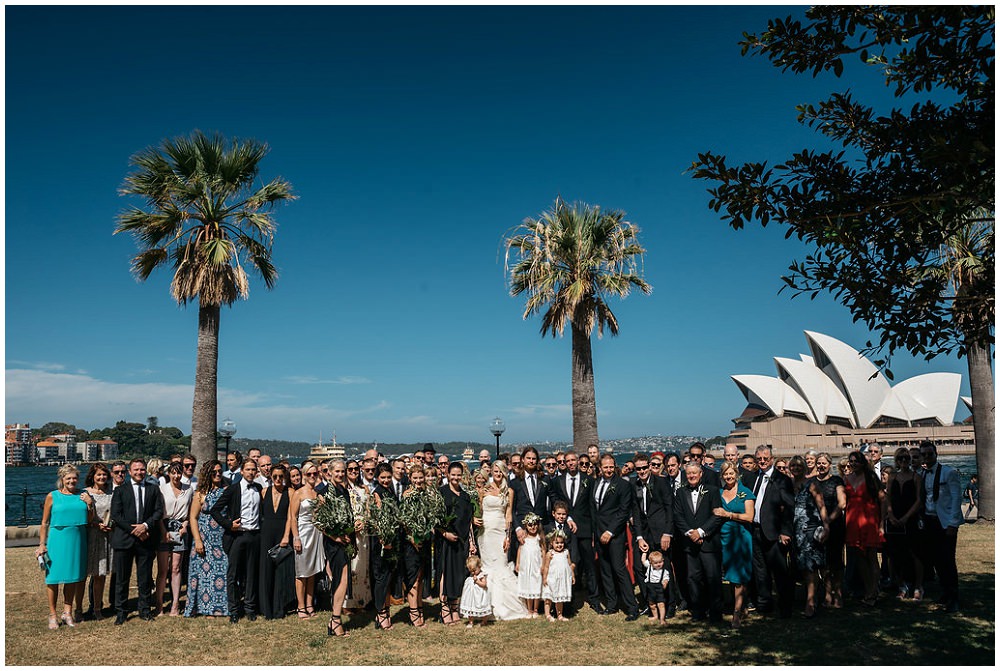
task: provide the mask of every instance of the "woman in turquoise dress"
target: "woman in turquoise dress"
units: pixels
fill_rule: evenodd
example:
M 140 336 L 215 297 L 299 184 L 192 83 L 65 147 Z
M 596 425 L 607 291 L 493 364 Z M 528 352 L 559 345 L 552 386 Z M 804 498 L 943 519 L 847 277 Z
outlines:
M 746 586 L 752 578 L 752 537 L 749 527 L 753 520 L 755 495 L 740 482 L 735 464 L 727 461 L 720 468 L 720 474 L 723 486 L 720 493 L 724 505 L 714 510 L 715 515 L 726 520 L 721 528 L 720 535 L 722 550 L 722 560 L 723 580 L 734 585 L 734 607 L 732 627 L 738 629 L 746 615 L 744 603 Z
M 57 489 L 47 495 L 44 505 L 40 534 L 40 543 L 35 557 L 44 557 L 46 572 L 45 580 L 50 613 L 48 623 L 49 629 L 58 629 L 60 620 L 70 627 L 76 626 L 71 613 L 73 602 L 81 600 L 87 572 L 88 558 L 87 531 L 89 523 L 93 521 L 90 507 L 94 501 L 87 493 L 81 494 L 77 489 L 80 474 L 73 465 L 64 465 L 59 469 L 57 477 Z M 64 605 L 62 614 L 57 620 L 56 607 L 59 585 L 63 585 Z
M 197 614 L 223 617 L 229 615 L 226 581 L 228 558 L 222 548 L 223 529 L 208 512 L 225 491 L 223 484 L 223 465 L 217 460 L 210 460 L 203 465 L 191 503 L 190 514 L 193 547 L 189 562 L 187 599 L 184 617 L 192 617 Z

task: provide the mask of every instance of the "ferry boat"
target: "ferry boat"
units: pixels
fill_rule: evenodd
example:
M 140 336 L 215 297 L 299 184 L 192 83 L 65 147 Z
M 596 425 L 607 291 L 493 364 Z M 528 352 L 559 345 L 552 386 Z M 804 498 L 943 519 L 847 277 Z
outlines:
M 322 435 L 320 435 L 319 443 L 312 446 L 309 455 L 309 459 L 320 462 L 330 459 L 344 459 L 345 455 L 344 449 L 336 444 L 336 435 L 335 431 L 331 445 L 324 445 L 322 441 Z

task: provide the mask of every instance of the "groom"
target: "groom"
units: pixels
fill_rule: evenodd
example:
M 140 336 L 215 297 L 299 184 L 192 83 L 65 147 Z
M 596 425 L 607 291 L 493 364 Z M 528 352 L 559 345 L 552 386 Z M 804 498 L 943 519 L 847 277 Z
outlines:
M 632 495 L 631 486 L 627 480 L 615 474 L 615 463 L 613 455 L 607 454 L 600 459 L 601 478 L 592 487 L 591 508 L 601 581 L 605 595 L 605 609 L 600 614 L 609 614 L 617 612 L 619 598 L 626 613 L 626 622 L 638 619 L 638 606 L 635 598 L 633 586 L 626 567 L 626 526 L 632 510 Z

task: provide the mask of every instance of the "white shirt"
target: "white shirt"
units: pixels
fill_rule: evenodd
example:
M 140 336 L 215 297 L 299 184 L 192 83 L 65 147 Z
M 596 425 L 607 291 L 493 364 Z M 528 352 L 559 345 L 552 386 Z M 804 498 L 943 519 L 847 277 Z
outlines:
M 579 473 L 573 475 L 569 474 L 566 475 L 566 490 L 567 496 L 571 499 L 569 503 L 573 506 L 575 506 L 576 498 L 579 495 L 581 486 L 580 475 Z
M 761 507 L 760 503 L 763 499 L 771 477 L 773 473 L 774 468 L 773 464 L 768 470 L 763 473 L 763 479 L 756 495 L 756 500 L 758 504 L 755 507 L 754 518 L 753 522 L 759 524 Z
M 253 488 L 249 482 L 241 480 L 239 484 L 241 491 L 240 525 L 243 530 L 250 531 L 259 529 L 260 521 L 260 511 L 261 495 Z

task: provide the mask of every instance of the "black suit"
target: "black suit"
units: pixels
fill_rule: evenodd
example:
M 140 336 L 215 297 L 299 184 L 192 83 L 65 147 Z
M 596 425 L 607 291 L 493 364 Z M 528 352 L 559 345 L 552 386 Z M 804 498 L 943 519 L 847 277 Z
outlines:
M 633 527 L 633 572 L 639 585 L 641 598 L 648 606 L 648 598 L 645 581 L 639 578 L 645 574 L 645 568 L 642 563 L 642 551 L 637 542 L 640 537 L 648 544 L 650 552 L 657 549 L 663 552 L 661 542 L 663 535 L 673 535 L 673 493 L 667 481 L 661 478 L 651 476 L 644 483 L 638 479 L 629 482 L 633 488 L 634 500 L 632 515 Z M 664 552 L 665 558 L 669 561 L 669 552 Z
M 114 551 L 113 562 L 115 577 L 115 607 L 118 617 L 124 618 L 127 614 L 126 604 L 132 570 L 133 560 L 137 569 L 138 609 L 142 616 L 151 615 L 152 575 L 153 562 L 157 552 L 160 534 L 160 524 L 164 511 L 163 500 L 158 486 L 142 481 L 142 514 L 140 519 L 133 489 L 133 482 L 129 480 L 113 491 L 110 511 L 113 525 L 111 543 Z M 140 540 L 131 533 L 134 524 L 146 523 L 149 534 L 147 540 Z
M 638 609 L 633 587 L 626 565 L 626 533 L 627 523 L 632 511 L 632 495 L 631 485 L 627 480 L 618 476 L 613 476 L 605 488 L 603 478 L 595 481 L 590 498 L 592 508 L 593 528 L 603 589 L 605 594 L 605 606 L 610 611 L 617 611 L 619 598 L 627 615 L 637 615 Z M 599 541 L 604 532 L 611 532 L 612 537 L 608 543 L 604 544 Z M 603 494 L 603 498 L 598 504 L 598 498 Z
M 721 547 L 719 532 L 723 520 L 714 514 L 713 510 L 723 505 L 719 489 L 713 485 L 700 483 L 699 488 L 704 491 L 698 498 L 697 508 L 692 507 L 692 488 L 686 487 L 677 490 L 674 500 L 675 537 L 680 545 L 679 549 L 687 558 L 689 609 L 694 618 L 705 617 L 706 604 L 711 620 L 720 620 L 722 608 L 721 573 Z M 700 529 L 704 532 L 703 543 L 695 543 L 686 533 L 693 529 Z
M 242 500 L 244 480 L 240 480 L 230 485 L 209 511 L 214 520 L 224 528 L 223 539 L 223 548 L 228 558 L 227 583 L 227 592 L 230 617 L 237 617 L 242 610 L 248 615 L 256 615 L 258 606 L 257 601 L 257 591 L 260 545 L 259 538 L 260 520 L 259 515 L 255 525 L 253 520 L 242 519 Z M 246 485 L 257 494 L 258 502 L 258 512 L 263 507 L 260 484 L 251 482 Z M 239 517 L 242 526 L 257 526 L 257 530 L 234 530 L 233 521 Z
M 759 513 L 754 515 L 760 522 L 753 524 L 753 570 L 757 592 L 757 603 L 759 611 L 766 613 L 774 609 L 771 584 L 773 579 L 778 595 L 778 611 L 783 617 L 791 615 L 794 595 L 794 576 L 788 566 L 787 559 L 788 548 L 780 543 L 779 536 L 793 537 L 794 494 L 791 479 L 772 467 L 769 472 L 758 472 L 752 489 L 758 495 L 756 506 Z M 770 478 L 765 489 L 761 481 L 766 474 Z M 763 496 L 759 495 L 762 488 Z
M 716 487 L 721 488 L 721 478 L 719 472 L 706 466 L 702 465 L 702 477 L 701 482 L 707 485 L 711 485 Z
M 529 513 L 533 513 L 541 517 L 540 529 L 549 519 L 549 495 L 550 485 L 542 478 L 542 474 L 536 470 L 534 474 L 534 503 L 532 503 L 528 491 L 528 474 L 526 473 L 521 477 L 515 478 L 509 485 L 513 498 L 513 511 L 512 530 L 508 553 L 508 558 L 511 562 L 516 560 L 517 551 L 520 544 L 516 534 L 516 529 L 523 527 L 522 519 Z
M 576 491 L 572 491 L 569 473 L 561 475 L 551 482 L 550 497 L 552 503 L 561 500 L 568 504 L 569 517 L 578 527 L 570 546 L 571 557 L 576 556 L 574 562 L 577 567 L 578 584 L 586 589 L 586 602 L 596 609 L 600 607 L 600 598 L 598 586 L 598 571 L 596 561 L 593 532 L 591 500 L 594 478 L 578 471 L 576 475 Z
M 672 545 L 670 556 L 671 565 L 673 569 L 672 579 L 669 584 L 668 603 L 668 613 L 672 614 L 678 608 L 691 602 L 688 586 L 687 554 L 680 549 Z M 672 477 L 668 475 L 664 476 L 666 483 L 674 495 L 687 484 L 682 467 L 678 474 Z

